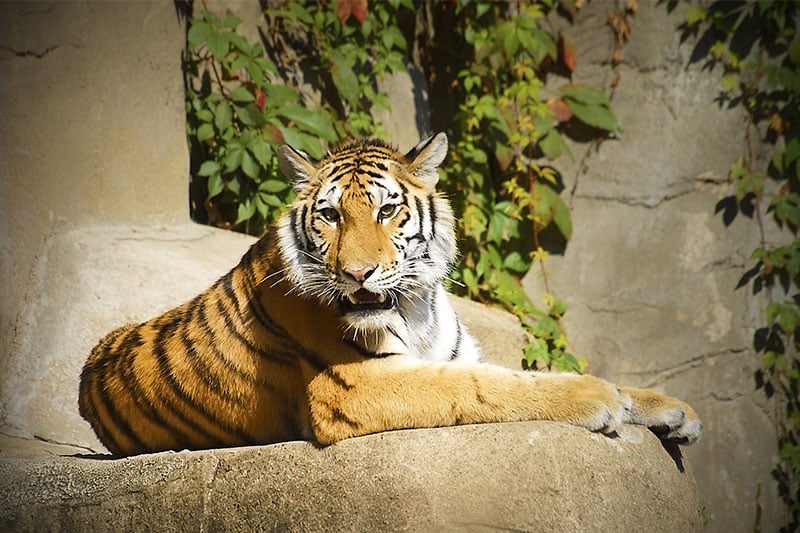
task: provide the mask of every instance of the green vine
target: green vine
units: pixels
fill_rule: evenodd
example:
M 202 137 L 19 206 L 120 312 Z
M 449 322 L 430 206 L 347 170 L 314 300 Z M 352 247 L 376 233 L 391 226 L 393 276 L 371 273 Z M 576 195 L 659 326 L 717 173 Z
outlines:
M 445 187 L 455 201 L 459 213 L 462 259 L 454 277 L 464 283 L 463 292 L 475 301 L 499 302 L 517 315 L 532 338 L 525 351 L 525 367 L 543 366 L 581 372 L 587 363 L 567 352 L 567 337 L 561 321 L 567 307 L 546 288 L 544 309 L 537 308 L 522 289 L 518 279 L 534 265 L 540 267 L 546 286 L 547 278 L 544 266 L 548 245 L 563 245 L 572 235 L 570 210 L 559 193 L 563 187 L 558 171 L 548 163 L 565 154 L 572 156 L 563 137 L 566 127 L 576 121 L 593 129 L 598 137 L 618 130 L 606 92 L 595 86 L 564 85 L 558 94 L 546 95 L 544 78 L 557 65 L 570 70 L 575 64 L 574 50 L 562 45 L 559 55 L 559 40 L 546 30 L 546 16 L 554 6 L 547 2 L 512 5 L 486 1 L 465 2 L 456 7 L 458 27 L 467 47 L 464 63 L 457 72 L 459 107 L 451 137 L 457 142 L 445 170 Z
M 296 2 L 274 0 L 265 3 L 262 43 L 250 44 L 236 31 L 241 21 L 230 11 L 223 19 L 206 10 L 190 22 L 184 64 L 187 92 L 187 132 L 192 155 L 193 218 L 200 221 L 253 234 L 261 233 L 292 198 L 292 189 L 278 170 L 274 149 L 284 141 L 319 158 L 327 147 L 350 137 L 385 136 L 384 127 L 373 118 L 376 108 L 389 109 L 389 100 L 378 81 L 415 63 L 428 77 L 433 128 L 446 131 L 454 148 L 443 169 L 443 185 L 456 210 L 462 255 L 453 275 L 454 290 L 478 300 L 498 304 L 516 313 L 531 336 L 523 365 L 582 371 L 587 363 L 567 352 L 567 337 L 561 320 L 567 307 L 546 288 L 544 310 L 533 303 L 523 291 L 519 280 L 532 266 L 540 269 L 547 284 L 544 262 L 549 252 L 562 250 L 572 233 L 570 210 L 561 195 L 563 183 L 554 163 L 559 157 L 572 156 L 563 136 L 579 128 L 583 138 L 602 139 L 618 130 L 607 93 L 599 87 L 569 84 L 568 79 L 576 65 L 575 47 L 568 35 L 554 35 L 546 19 L 557 12 L 554 0 L 506 3 L 478 0 L 414 3 L 409 0 L 372 1 L 354 0 Z M 558 71 L 565 81 L 557 92 L 546 90 L 544 80 Z M 574 14 L 576 6 L 563 1 L 558 5 Z
M 729 175 L 733 194 L 718 203 L 717 208 L 728 225 L 739 213 L 753 220 L 759 230 L 760 244 L 751 254 L 752 266 L 742 277 L 738 288 L 750 286 L 754 294 L 763 294 L 766 301 L 762 324 L 754 331 L 753 344 L 761 359 L 761 368 L 757 376 L 757 387 L 763 390 L 774 406 L 780 460 L 773 471 L 786 511 L 785 531 L 796 531 L 800 525 L 800 401 L 800 272 L 800 142 L 800 38 L 797 34 L 798 4 L 791 2 L 763 1 L 752 3 L 692 3 L 686 10 L 685 33 L 699 37 L 692 57 L 696 60 L 704 59 L 721 74 L 720 103 L 745 110 L 747 117 L 743 138 L 743 154 L 732 164 Z M 759 146 L 771 151 L 768 157 L 759 159 Z M 754 529 L 761 530 L 760 515 L 758 511 Z

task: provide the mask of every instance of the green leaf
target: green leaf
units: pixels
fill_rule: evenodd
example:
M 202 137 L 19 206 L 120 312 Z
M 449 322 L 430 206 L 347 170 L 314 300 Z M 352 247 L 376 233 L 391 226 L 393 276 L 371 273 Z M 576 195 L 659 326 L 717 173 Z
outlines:
M 786 334 L 790 334 L 794 332 L 800 325 L 800 315 L 795 307 L 787 307 L 782 315 L 780 323 L 782 329 Z
M 230 180 L 226 182 L 227 187 L 237 198 L 240 194 L 241 190 L 241 185 L 239 181 L 238 175 L 234 175 Z
M 208 197 L 209 199 L 213 198 L 218 195 L 223 191 L 224 187 L 224 181 L 219 173 L 215 173 L 209 177 L 207 184 L 208 190 Z
M 233 14 L 229 9 L 226 13 L 226 17 L 221 21 L 221 26 L 228 29 L 233 30 L 241 23 L 241 19 Z
M 468 289 L 472 293 L 478 293 L 477 283 L 477 279 L 473 272 L 469 269 L 466 268 L 462 270 L 462 279 Z
M 739 82 L 739 77 L 734 73 L 728 73 L 723 76 L 721 83 L 724 90 L 729 93 L 733 91 L 737 86 Z
M 503 261 L 503 267 L 506 269 L 512 270 L 521 274 L 527 272 L 530 266 L 530 262 L 525 260 L 522 255 L 517 251 L 512 251 Z
M 219 18 L 214 13 L 210 11 L 204 10 L 202 13 L 203 20 L 216 27 L 220 27 L 222 24 Z
M 315 137 L 295 130 L 291 128 L 283 127 L 279 127 L 280 130 L 286 143 L 293 147 L 304 151 L 310 155 L 313 159 L 321 159 L 324 155 L 324 151 L 318 137 Z
M 520 45 L 520 41 L 517 28 L 512 26 L 505 34 L 503 41 L 503 50 L 507 57 L 512 57 L 517 51 Z
M 198 171 L 198 176 L 211 176 L 219 172 L 222 166 L 216 161 L 212 160 L 208 160 L 203 162 Z
M 767 350 L 764 354 L 762 359 L 763 361 L 763 365 L 765 369 L 769 370 L 774 367 L 777 354 L 776 352 Z
M 465 210 L 462 220 L 465 234 L 480 242 L 482 234 L 486 229 L 488 222 L 487 218 L 481 209 L 474 205 L 469 205 Z
M 406 40 L 399 28 L 395 26 L 389 26 L 383 33 L 382 40 L 385 47 L 389 50 L 396 47 L 402 50 L 405 50 L 407 46 Z
M 567 205 L 559 195 L 557 197 L 553 214 L 553 220 L 561 233 L 565 239 L 570 240 L 572 233 L 572 225 L 570 212 Z
M 243 149 L 242 154 L 241 167 L 245 174 L 250 177 L 254 179 L 258 178 L 260 170 L 260 168 L 257 163 L 249 153 L 249 152 Z
M 205 21 L 195 19 L 192 20 L 190 28 L 187 35 L 187 41 L 190 46 L 196 47 L 208 41 L 210 34 L 211 36 L 214 32 L 213 28 Z
M 572 156 L 571 152 L 558 131 L 554 128 L 552 129 L 539 141 L 538 146 L 546 157 L 551 161 L 557 158 L 566 150 L 569 155 Z
M 212 125 L 207 123 L 204 123 L 199 126 L 196 134 L 198 141 L 202 142 L 212 138 L 214 138 L 215 134 L 214 129 Z
M 238 215 L 235 224 L 239 224 L 252 218 L 255 213 L 256 209 L 255 203 L 250 199 L 249 199 L 239 204 L 238 211 Z
M 501 270 L 497 270 L 492 272 L 491 280 L 494 287 L 494 291 L 497 298 L 510 304 L 515 308 L 527 310 L 533 306 L 524 291 L 518 279 L 507 272 Z
M 239 168 L 241 164 L 243 158 L 244 150 L 239 147 L 234 147 L 228 151 L 222 161 L 224 168 L 227 173 L 230 173 Z
M 561 92 L 564 97 L 585 105 L 596 105 L 610 108 L 610 101 L 605 91 L 601 88 L 596 86 L 580 85 L 569 85 L 562 88 Z
M 266 124 L 266 118 L 259 108 L 255 104 L 251 103 L 243 107 L 237 106 L 233 106 L 239 119 L 247 126 L 254 127 L 259 127 Z
M 706 11 L 703 7 L 699 6 L 690 6 L 686 8 L 685 14 L 687 21 L 688 25 L 694 25 L 700 22 L 705 21 L 707 15 Z
M 548 316 L 543 318 L 539 321 L 534 329 L 534 334 L 541 339 L 554 339 L 561 335 L 561 330 L 556 320 Z
M 480 253 L 479 255 L 479 259 L 475 267 L 475 272 L 479 278 L 483 276 L 486 273 L 489 266 L 489 259 L 488 254 Z
M 298 93 L 294 88 L 286 85 L 270 84 L 264 90 L 266 97 L 265 102 L 268 107 L 278 108 L 291 103 L 296 103 L 298 99 Z
M 248 144 L 248 149 L 252 152 L 259 164 L 266 167 L 270 164 L 273 154 L 273 150 L 269 143 L 268 143 L 259 137 L 254 137 Z
M 226 102 L 222 102 L 217 107 L 214 122 L 218 131 L 223 131 L 232 125 L 232 120 L 233 114 L 231 106 Z
M 555 357 L 552 365 L 554 369 L 564 372 L 578 373 L 582 373 L 585 369 L 587 365 L 585 361 L 582 361 L 574 357 L 572 354 L 564 352 L 562 354 L 559 350 L 559 354 Z
M 314 20 L 307 9 L 303 5 L 298 2 L 289 2 L 288 8 L 292 15 L 302 22 L 308 25 L 314 25 Z
M 227 39 L 222 35 L 218 33 L 210 33 L 207 42 L 209 49 L 214 57 L 215 60 L 221 62 L 229 50 L 229 44 Z
M 567 304 L 563 301 L 558 299 L 554 299 L 550 309 L 550 313 L 555 315 L 562 316 L 566 313 L 567 309 Z
M 248 61 L 246 68 L 248 73 L 251 79 L 259 86 L 265 78 L 265 74 L 263 70 L 256 61 Z
M 245 57 L 252 56 L 253 50 L 247 42 L 243 37 L 235 33 L 231 32 L 226 32 L 224 35 L 230 44 L 243 53 Z
M 241 85 L 230 93 L 229 97 L 232 101 L 239 102 L 253 102 L 255 99 L 253 92 L 249 90 L 245 85 Z
M 506 240 L 508 236 L 506 230 L 511 220 L 508 215 L 501 211 L 494 211 L 489 220 L 487 239 L 488 241 L 500 244 Z
M 334 53 L 331 57 L 332 65 L 330 71 L 333 81 L 341 96 L 348 102 L 351 107 L 356 108 L 358 105 L 359 94 L 360 95 L 358 78 L 346 60 L 339 53 Z
M 482 149 L 475 148 L 465 154 L 465 157 L 471 159 L 475 163 L 479 165 L 487 164 L 488 159 L 487 155 Z
M 267 204 L 264 201 L 261 194 L 257 194 L 254 198 L 254 202 L 256 209 L 262 219 L 267 219 L 269 211 Z
M 792 63 L 796 65 L 800 65 L 800 37 L 796 37 L 791 42 L 788 47 L 788 56 Z
M 549 355 L 547 343 L 541 339 L 534 338 L 533 340 L 524 347 L 524 356 L 529 367 L 533 367 L 537 360 L 543 360 L 545 363 L 549 361 Z
M 271 179 L 262 182 L 259 186 L 259 190 L 269 193 L 276 193 L 281 192 L 285 190 L 289 187 L 289 184 L 283 181 Z
M 214 121 L 214 116 L 210 110 L 206 109 L 200 109 L 196 114 L 197 118 L 203 122 L 210 123 Z
M 548 186 L 540 183 L 536 183 L 534 188 L 535 194 L 535 200 L 533 212 L 537 226 L 541 229 L 543 229 L 550 225 L 553 220 L 555 209 L 555 204 L 559 198 L 558 193 Z
M 772 164 L 777 170 L 781 175 L 784 171 L 784 154 L 785 156 L 784 150 L 777 149 L 773 152 L 772 161 L 771 159 Z
M 792 137 L 788 142 L 785 149 L 784 161 L 784 165 L 787 167 L 800 158 L 800 140 L 796 137 Z
M 283 207 L 284 203 L 281 199 L 274 195 L 265 193 L 260 193 L 259 196 L 264 203 L 273 207 Z
M 610 132 L 615 132 L 619 129 L 614 116 L 608 108 L 600 105 L 586 105 L 573 100 L 568 97 L 565 101 L 574 114 L 576 118 L 589 125 Z
M 491 244 L 486 244 L 486 251 L 489 259 L 489 263 L 492 269 L 501 270 L 503 265 L 503 260 L 497 248 Z
M 312 111 L 300 106 L 284 106 L 279 111 L 280 115 L 294 122 L 302 129 L 320 136 L 330 141 L 335 141 L 337 137 L 329 116 L 324 110 L 320 109 Z

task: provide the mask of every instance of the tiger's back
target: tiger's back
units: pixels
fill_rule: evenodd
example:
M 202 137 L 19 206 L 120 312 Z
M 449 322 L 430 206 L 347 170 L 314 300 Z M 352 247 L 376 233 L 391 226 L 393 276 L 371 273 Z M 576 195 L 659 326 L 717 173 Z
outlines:
M 93 350 L 82 372 L 78 404 L 82 415 L 91 422 L 101 441 L 115 456 L 170 449 L 191 449 L 263 443 L 302 437 L 294 413 L 298 402 L 299 374 L 292 351 L 274 346 L 268 331 L 257 325 L 251 302 L 261 274 L 274 258 L 257 244 L 243 258 L 239 265 L 196 298 L 144 323 L 122 327 L 108 334 Z

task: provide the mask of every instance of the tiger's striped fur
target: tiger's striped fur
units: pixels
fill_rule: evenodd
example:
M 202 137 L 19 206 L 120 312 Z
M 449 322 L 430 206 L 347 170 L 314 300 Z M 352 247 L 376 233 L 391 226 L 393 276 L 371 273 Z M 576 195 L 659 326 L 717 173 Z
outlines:
M 404 155 L 378 141 L 355 141 L 316 161 L 285 145 L 278 152 L 282 170 L 295 181 L 296 199 L 276 225 L 252 246 L 236 267 L 196 298 L 151 320 L 113 330 L 92 351 L 81 375 L 79 408 L 109 451 L 118 456 L 172 449 L 191 449 L 259 444 L 303 438 L 326 445 L 348 437 L 393 429 L 529 419 L 561 420 L 609 433 L 626 421 L 656 427 L 663 437 L 689 443 L 700 437 L 701 425 L 689 405 L 651 391 L 617 388 L 593 376 L 545 375 L 512 371 L 481 362 L 476 344 L 453 312 L 441 283 L 456 256 L 453 214 L 448 202 L 435 190 L 439 167 L 447 152 L 447 138 L 439 133 Z

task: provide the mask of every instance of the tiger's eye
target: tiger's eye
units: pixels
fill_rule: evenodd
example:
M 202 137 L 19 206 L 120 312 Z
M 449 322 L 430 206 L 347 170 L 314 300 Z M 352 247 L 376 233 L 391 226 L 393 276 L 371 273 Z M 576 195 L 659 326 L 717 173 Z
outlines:
M 320 215 L 329 223 L 334 224 L 338 222 L 340 218 L 339 213 L 333 208 L 327 207 L 319 210 Z
M 395 204 L 386 204 L 381 207 L 379 211 L 378 216 L 379 222 L 390 218 L 394 216 L 399 209 L 399 205 Z

